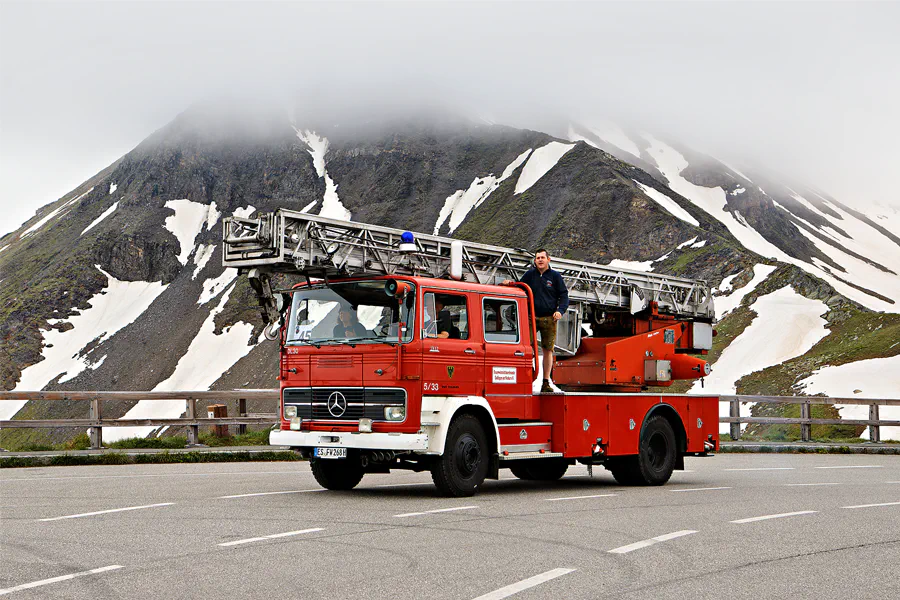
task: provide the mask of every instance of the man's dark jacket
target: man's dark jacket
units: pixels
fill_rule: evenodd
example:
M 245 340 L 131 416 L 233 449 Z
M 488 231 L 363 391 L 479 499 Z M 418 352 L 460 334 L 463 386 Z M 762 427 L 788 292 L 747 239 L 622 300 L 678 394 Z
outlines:
M 542 274 L 534 266 L 523 275 L 520 281 L 527 284 L 533 291 L 536 317 L 542 317 L 551 316 L 557 311 L 564 315 L 569 303 L 567 288 L 560 274 L 550 268 Z

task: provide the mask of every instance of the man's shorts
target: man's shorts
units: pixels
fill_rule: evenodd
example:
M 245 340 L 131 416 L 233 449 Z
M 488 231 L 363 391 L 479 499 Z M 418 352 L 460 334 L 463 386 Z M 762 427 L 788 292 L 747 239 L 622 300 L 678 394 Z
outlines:
M 536 328 L 540 335 L 540 347 L 544 350 L 553 350 L 555 344 L 557 328 L 557 324 L 552 315 L 545 317 L 536 317 Z

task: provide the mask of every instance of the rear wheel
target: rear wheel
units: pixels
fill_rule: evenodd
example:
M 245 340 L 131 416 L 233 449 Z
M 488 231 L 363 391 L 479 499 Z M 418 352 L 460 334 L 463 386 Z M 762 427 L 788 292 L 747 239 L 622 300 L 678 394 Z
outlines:
M 510 467 L 511 473 L 521 480 L 545 481 L 556 481 L 563 477 L 569 466 L 567 461 L 554 459 L 534 459 L 524 463 Z
M 474 415 L 464 414 L 454 418 L 449 428 L 443 455 L 437 458 L 431 467 L 432 478 L 440 493 L 445 496 L 460 497 L 472 496 L 486 478 L 489 459 L 487 437 L 481 424 Z
M 363 469 L 359 461 L 352 458 L 344 459 L 320 459 L 315 457 L 310 459 L 311 470 L 317 482 L 325 489 L 341 491 L 353 489 L 361 480 L 364 474 Z
M 616 481 L 623 485 L 662 485 L 670 479 L 676 463 L 677 455 L 676 438 L 671 425 L 665 417 L 657 415 L 648 419 L 643 428 L 639 445 L 639 452 L 637 456 L 625 457 L 613 460 L 608 467 Z

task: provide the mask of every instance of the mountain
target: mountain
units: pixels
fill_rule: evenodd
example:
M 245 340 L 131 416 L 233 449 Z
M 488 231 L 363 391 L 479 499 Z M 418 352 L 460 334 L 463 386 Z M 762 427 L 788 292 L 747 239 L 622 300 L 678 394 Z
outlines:
M 613 126 L 572 124 L 555 134 L 491 124 L 448 114 L 413 114 L 398 118 L 318 119 L 197 107 L 182 114 L 117 161 L 0 240 L 0 384 L 5 389 L 216 389 L 276 386 L 277 346 L 264 340 L 255 301 L 245 279 L 221 267 L 221 218 L 284 207 L 353 220 L 524 248 L 547 247 L 553 255 L 707 279 L 719 289 L 720 330 L 714 354 L 727 367 L 738 348 L 756 348 L 767 335 L 783 338 L 767 345 L 783 349 L 753 362 L 754 370 L 788 369 L 759 382 L 744 368 L 714 368 L 715 384 L 745 392 L 765 388 L 789 394 L 801 378 L 817 377 L 815 391 L 827 391 L 828 370 L 863 358 L 890 360 L 900 354 L 900 347 L 866 343 L 897 332 L 900 252 L 897 210 L 885 206 L 868 215 L 806 186 L 780 183 L 778 178 L 729 166 L 670 141 Z M 183 403 L 104 406 L 108 414 L 180 416 Z M 47 406 L 6 405 L 0 417 L 47 416 Z M 853 353 L 818 352 L 817 345 L 856 337 Z M 35 431 L 0 431 L 0 445 L 43 435 Z M 84 416 L 84 406 L 53 405 L 55 416 Z M 797 331 L 760 326 L 771 319 L 803 323 Z M 116 433 L 120 435 L 147 434 L 146 429 Z M 57 441 L 71 431 L 51 434 Z M 798 335 L 807 343 L 790 343 Z

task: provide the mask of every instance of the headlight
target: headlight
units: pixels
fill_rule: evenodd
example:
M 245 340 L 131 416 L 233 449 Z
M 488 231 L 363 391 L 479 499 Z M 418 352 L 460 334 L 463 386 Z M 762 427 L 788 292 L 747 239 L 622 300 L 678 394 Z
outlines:
M 284 419 L 289 420 L 297 416 L 297 405 L 284 405 Z
M 405 419 L 406 414 L 406 410 L 405 406 L 389 406 L 384 408 L 385 419 L 389 421 L 401 421 Z

